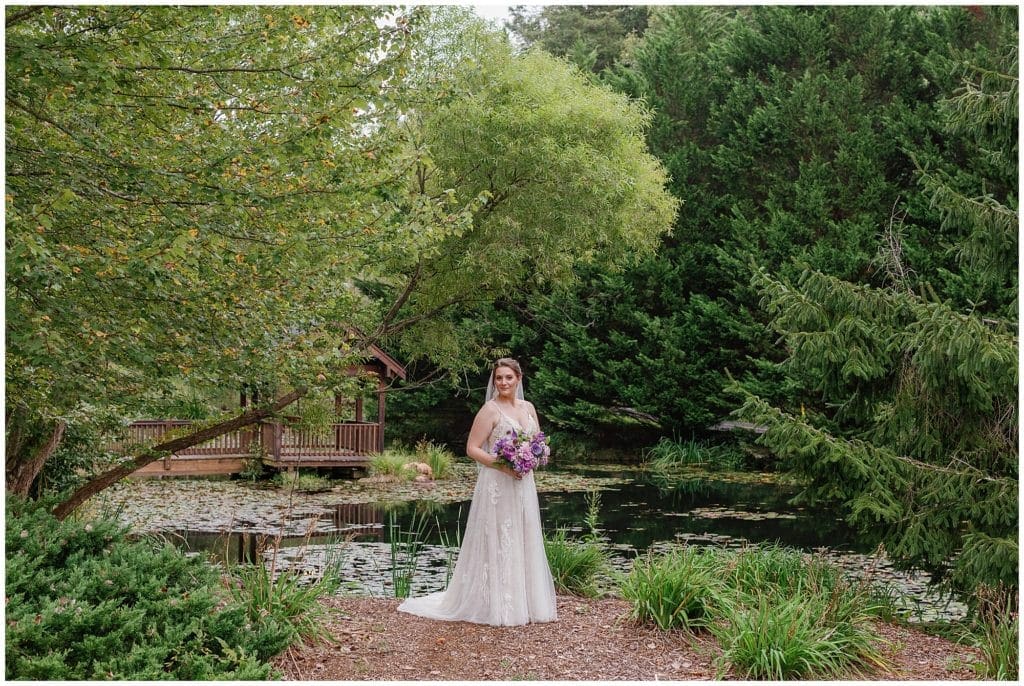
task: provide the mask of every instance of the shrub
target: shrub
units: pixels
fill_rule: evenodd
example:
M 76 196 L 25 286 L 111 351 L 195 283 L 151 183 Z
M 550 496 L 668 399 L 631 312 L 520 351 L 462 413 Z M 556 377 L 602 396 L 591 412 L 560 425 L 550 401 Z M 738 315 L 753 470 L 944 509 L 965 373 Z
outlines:
M 597 580 L 608 566 L 607 554 L 600 544 L 592 540 L 578 541 L 568 539 L 566 530 L 559 527 L 552 536 L 544 538 L 545 551 L 556 589 L 560 592 L 587 597 L 595 597 L 599 595 Z
M 292 632 L 269 617 L 253 620 L 237 605 L 226 603 L 217 570 L 198 558 L 187 557 L 171 546 L 148 539 L 129 541 L 123 527 L 114 521 L 57 521 L 47 510 L 53 503 L 24 500 L 6 495 L 6 676 L 10 679 L 59 680 L 128 679 L 267 679 L 272 671 L 266 660 L 286 647 Z
M 649 555 L 635 561 L 632 570 L 623 580 L 620 586 L 623 597 L 632 603 L 632 617 L 640 621 L 652 621 L 662 629 L 679 628 L 689 629 L 706 625 L 722 612 L 727 596 L 727 590 L 722 578 L 719 555 L 712 549 L 683 548 L 660 556 Z

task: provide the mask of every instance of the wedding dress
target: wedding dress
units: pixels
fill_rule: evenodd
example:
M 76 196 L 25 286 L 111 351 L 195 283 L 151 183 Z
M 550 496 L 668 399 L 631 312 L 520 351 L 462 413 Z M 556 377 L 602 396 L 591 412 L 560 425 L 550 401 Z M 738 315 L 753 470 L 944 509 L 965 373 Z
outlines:
M 398 610 L 437 620 L 460 620 L 498 626 L 511 626 L 537 622 L 549 622 L 557 619 L 555 591 L 545 552 L 537 494 L 533 473 L 528 473 L 520 481 L 496 469 L 480 467 L 461 548 L 448 588 L 444 591 L 406 600 Z M 532 418 L 523 427 L 502 412 L 486 443 L 485 449 L 489 452 L 495 441 L 512 429 L 538 430 Z

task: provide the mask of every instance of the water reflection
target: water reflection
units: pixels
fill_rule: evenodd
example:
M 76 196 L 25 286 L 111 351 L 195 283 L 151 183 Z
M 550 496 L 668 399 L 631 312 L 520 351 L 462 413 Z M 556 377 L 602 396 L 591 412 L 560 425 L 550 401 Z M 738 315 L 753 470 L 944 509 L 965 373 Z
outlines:
M 771 541 L 809 551 L 821 549 L 856 576 L 875 564 L 875 542 L 850 530 L 834 513 L 791 505 L 796 488 L 752 475 L 719 475 L 669 480 L 633 471 L 619 474 L 624 483 L 600 490 L 599 527 L 613 554 L 615 566 L 625 572 L 634 556 L 678 543 L 732 547 Z M 202 551 L 225 563 L 251 562 L 277 551 L 278 569 L 297 568 L 314 576 L 330 560 L 343 565 L 346 577 L 357 592 L 389 596 L 391 580 L 389 514 L 405 528 L 415 515 L 429 521 L 414 583 L 418 593 L 443 589 L 449 561 L 453 558 L 468 518 L 469 500 L 446 503 L 422 500 L 352 504 L 320 501 L 282 512 L 265 510 L 265 521 L 235 519 L 229 531 L 198 531 L 182 528 L 175 533 L 180 545 L 190 551 Z M 559 526 L 581 532 L 587 507 L 586 492 L 540 492 L 539 498 L 544 526 L 549 533 Z M 883 562 L 881 575 L 899 585 L 916 606 L 938 606 L 922 576 L 899 573 Z M 961 608 L 939 610 L 946 616 L 957 616 Z

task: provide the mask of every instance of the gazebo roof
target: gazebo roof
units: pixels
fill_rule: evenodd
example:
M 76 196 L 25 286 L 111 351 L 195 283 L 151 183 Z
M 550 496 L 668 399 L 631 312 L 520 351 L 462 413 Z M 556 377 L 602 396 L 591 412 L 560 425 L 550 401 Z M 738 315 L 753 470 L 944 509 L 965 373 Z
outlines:
M 406 378 L 406 371 L 405 367 L 389 354 L 373 342 L 368 341 L 364 333 L 355 327 L 347 326 L 351 338 L 360 341 L 366 348 L 373 358 L 383 366 L 386 378 L 397 377 L 404 381 Z
M 404 381 L 406 378 L 406 368 L 377 345 L 370 343 L 368 346 L 369 352 L 384 366 L 386 377 L 396 376 Z

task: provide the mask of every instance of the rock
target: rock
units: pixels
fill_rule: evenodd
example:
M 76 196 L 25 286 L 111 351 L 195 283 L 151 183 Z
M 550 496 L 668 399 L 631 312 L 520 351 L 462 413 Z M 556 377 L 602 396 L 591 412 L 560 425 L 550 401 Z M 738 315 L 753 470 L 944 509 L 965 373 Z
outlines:
M 424 476 L 428 480 L 433 480 L 433 475 L 432 468 L 428 464 L 421 462 L 410 462 L 403 465 L 403 468 L 411 469 L 417 472 L 419 476 Z M 417 481 L 421 480 L 417 476 Z

